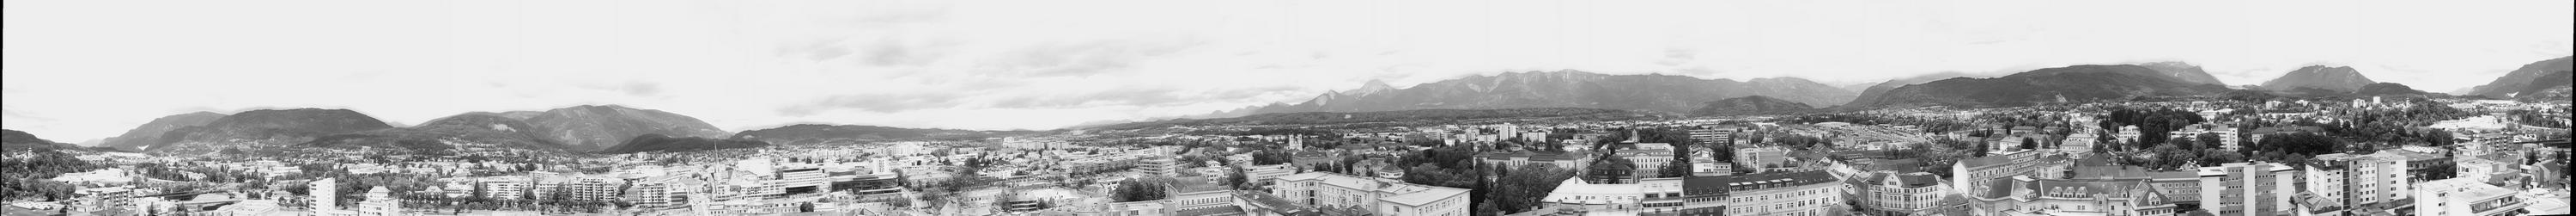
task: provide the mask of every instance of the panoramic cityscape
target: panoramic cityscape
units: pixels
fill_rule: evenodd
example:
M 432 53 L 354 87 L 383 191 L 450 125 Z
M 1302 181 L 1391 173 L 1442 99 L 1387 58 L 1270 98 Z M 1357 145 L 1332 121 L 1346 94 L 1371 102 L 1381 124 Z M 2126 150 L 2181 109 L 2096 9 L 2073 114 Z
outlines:
M 6 11 L 5 142 L 0 142 L 0 215 L 326 215 L 873 215 L 1764 216 L 2332 216 L 2569 215 L 2571 95 L 2576 88 L 2576 1 L 2415 2 L 2411 1 L 2163 2 L 2026 1 L 1622 2 L 1550 1 L 553 1 L 511 2 L 179 1 L 10 1 Z

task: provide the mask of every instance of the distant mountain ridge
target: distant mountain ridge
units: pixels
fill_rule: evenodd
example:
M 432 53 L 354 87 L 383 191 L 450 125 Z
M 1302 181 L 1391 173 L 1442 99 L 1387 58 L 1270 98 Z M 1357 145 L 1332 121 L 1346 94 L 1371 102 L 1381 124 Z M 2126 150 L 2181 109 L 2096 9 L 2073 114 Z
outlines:
M 21 150 L 63 150 L 82 151 L 86 149 L 79 146 L 66 143 L 61 143 L 43 139 L 22 131 L 4 129 L 0 129 L 0 150 L 5 150 L 9 152 L 17 152 Z
M 166 132 L 159 141 L 143 149 L 154 152 L 200 153 L 209 152 L 235 144 L 287 144 L 304 142 L 316 137 L 344 133 L 390 128 L 391 126 L 378 119 L 348 109 L 330 109 L 302 108 L 279 110 L 251 110 L 223 117 L 204 125 L 184 127 Z
M 1990 78 L 1998 76 L 1982 76 L 1958 72 L 1940 72 L 1938 73 L 1928 74 L 1902 78 L 1893 79 L 1873 84 L 1860 91 L 1858 95 L 1854 97 L 1855 101 L 1867 98 L 1880 98 L 1888 91 L 1905 86 L 1925 83 L 1956 78 Z M 1848 105 L 1852 102 L 1848 101 L 1844 105 Z
M 1863 96 L 1842 107 L 1846 109 L 1858 109 L 1913 106 L 1955 106 L 1970 107 L 2027 106 L 2063 100 L 2073 102 L 2123 99 L 2137 97 L 2170 96 L 2200 96 L 2221 94 L 2229 91 L 2220 85 L 2189 82 L 2184 79 L 2172 77 L 2167 72 L 2136 65 L 2079 65 L 2063 67 L 2040 69 L 1994 78 L 1952 78 L 1892 88 L 1882 93 Z
M 1848 100 L 1855 95 L 1843 89 L 1796 78 L 1761 78 L 1742 81 L 1659 74 L 1615 75 L 1576 71 L 1557 71 L 1553 72 L 1516 72 L 1493 75 L 1479 75 L 1422 84 L 1400 89 L 1378 83 L 1367 84 L 1358 90 L 1328 92 L 1298 103 L 1281 103 L 1218 114 L 1246 114 L 1316 112 L 1361 112 L 1430 109 L 1489 109 L 1567 107 L 1658 111 L 1676 113 L 1690 112 L 1706 101 L 1756 95 L 1765 96 L 1814 105 L 1834 105 Z
M 1507 109 L 1431 109 L 1365 112 L 1325 112 L 1269 113 L 1240 117 L 1200 119 L 1175 119 L 1102 125 L 1089 127 L 1085 129 L 1117 130 L 1222 125 L 1319 125 L 1377 123 L 1428 122 L 1451 123 L 1459 121 L 1485 119 L 1585 119 L 1600 120 L 1637 118 L 1654 115 L 1624 110 L 1588 108 L 1511 108 Z
M 2262 84 L 2261 87 L 2274 90 L 2292 90 L 2303 87 L 2314 88 L 2346 92 L 2358 91 L 2362 86 L 2376 83 L 2351 67 L 2333 66 L 2307 66 L 2290 72 Z
M 541 136 L 572 149 L 586 151 L 607 149 L 641 135 L 650 134 L 678 137 L 722 138 L 731 134 L 693 117 L 657 110 L 632 108 L 615 105 L 583 105 L 579 106 L 553 109 L 523 120 L 540 131 Z
M 814 144 L 930 138 L 934 137 L 979 134 L 986 133 L 982 131 L 947 129 L 922 129 L 861 125 L 797 124 L 775 128 L 744 131 L 734 134 L 730 139 L 757 140 L 775 144 Z
M 648 152 L 680 152 L 723 149 L 746 148 L 754 148 L 770 146 L 769 143 L 753 140 L 731 139 L 721 139 L 698 137 L 673 137 L 656 134 L 647 134 L 637 136 L 629 140 L 597 152 L 605 154 L 618 154 Z
M 392 128 L 328 135 L 298 145 L 314 147 L 335 147 L 358 146 L 411 148 L 415 150 L 438 150 L 452 148 L 452 144 L 488 144 L 504 147 L 549 151 L 562 151 L 567 149 L 559 143 L 541 137 L 542 130 L 526 122 L 492 113 L 476 112 L 440 118 L 417 126 L 400 128 Z
M 165 133 L 180 128 L 205 125 L 228 115 L 201 111 L 173 115 L 157 118 L 117 136 L 103 139 L 97 146 L 107 147 L 131 151 L 138 150 L 158 143 L 162 143 L 161 139 Z
M 2183 62 L 2172 62 L 2154 62 L 2137 64 L 2137 65 L 2165 73 L 2164 75 L 2178 79 L 2179 81 L 2202 84 L 2225 85 L 2224 83 L 2198 66 Z
M 1747 96 L 1707 102 L 1700 108 L 1691 112 L 1692 115 L 1705 116 L 1779 114 L 1799 112 L 1813 110 L 1814 107 L 1799 103 L 1762 96 Z
M 2563 73 L 2567 71 L 2576 71 L 2576 60 L 2576 56 L 2569 56 L 2529 63 L 2507 73 L 2486 84 L 2473 87 L 2466 94 L 2471 95 L 2478 95 L 2496 98 L 2504 98 L 2519 94 L 2536 93 L 2549 90 L 2568 81 L 2564 78 L 2553 79 L 2545 78 L 2553 73 Z

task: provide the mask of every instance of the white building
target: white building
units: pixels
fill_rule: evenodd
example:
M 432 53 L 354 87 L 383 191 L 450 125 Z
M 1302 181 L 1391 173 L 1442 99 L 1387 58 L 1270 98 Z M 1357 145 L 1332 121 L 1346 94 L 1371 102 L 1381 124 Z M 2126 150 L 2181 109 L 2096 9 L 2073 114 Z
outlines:
M 1726 176 L 1729 192 L 1725 215 L 1758 215 L 1813 216 L 1838 215 L 1849 211 L 1843 199 L 1845 187 L 1825 171 L 1804 171 L 1798 172 L 1775 173 L 1733 176 Z
M 2306 180 L 2305 191 L 2296 201 L 2301 215 L 2332 215 L 2336 214 L 2391 211 L 2385 207 L 2401 205 L 2395 202 L 2414 196 L 2408 174 L 2407 157 L 2388 154 L 2358 155 L 2338 153 L 2316 156 L 2303 174 Z
M 2453 178 L 2425 182 L 2420 184 L 2414 195 L 2414 215 L 2423 216 L 2473 216 L 2512 215 L 2530 205 L 2530 203 L 2515 195 L 2517 191 L 2476 181 L 2480 178 Z
M 2200 208 L 2215 215 L 2227 216 L 2242 215 L 2279 215 L 2291 211 L 2291 198 L 2295 196 L 2293 178 L 2297 174 L 2287 165 L 2268 163 L 2229 163 L 2217 166 L 2198 168 Z
M 390 192 L 386 187 L 379 186 L 371 189 L 366 195 L 366 200 L 360 202 L 358 212 L 360 216 L 397 216 L 402 215 L 402 209 L 400 205 L 400 200 L 394 198 L 390 196 Z
M 1279 177 L 1272 193 L 1296 203 L 1315 208 L 1336 207 L 1364 208 L 1378 215 L 1417 215 L 1462 216 L 1469 215 L 1468 189 L 1431 186 L 1405 183 L 1397 180 L 1372 178 L 1321 172 L 1310 172 Z

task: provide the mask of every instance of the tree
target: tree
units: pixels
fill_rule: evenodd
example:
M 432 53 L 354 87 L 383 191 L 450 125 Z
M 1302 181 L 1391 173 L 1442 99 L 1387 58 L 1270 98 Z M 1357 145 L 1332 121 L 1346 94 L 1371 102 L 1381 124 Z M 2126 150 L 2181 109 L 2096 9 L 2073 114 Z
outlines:
M 1168 195 L 1166 188 L 1170 186 L 1172 179 L 1160 177 L 1143 178 L 1120 182 L 1112 193 L 1110 198 L 1117 202 L 1127 202 L 1165 199 Z
M 2023 137 L 2018 147 L 2025 150 L 2033 149 L 2037 148 L 2038 141 L 2030 137 Z
M 1251 185 L 1248 180 L 1244 169 L 1240 167 L 1232 167 L 1228 173 L 1226 180 L 1228 185 L 1238 190 L 1253 190 Z

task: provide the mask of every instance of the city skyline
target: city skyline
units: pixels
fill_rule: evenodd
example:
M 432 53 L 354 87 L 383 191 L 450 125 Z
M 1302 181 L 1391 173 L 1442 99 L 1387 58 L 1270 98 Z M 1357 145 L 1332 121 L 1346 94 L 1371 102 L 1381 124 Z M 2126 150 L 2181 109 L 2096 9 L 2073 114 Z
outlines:
M 1466 76 L 1522 71 L 1578 70 L 1614 74 L 1672 74 L 1708 78 L 1800 77 L 1839 87 L 1939 72 L 1998 74 L 2069 65 L 2179 61 L 2201 65 L 2228 85 L 2251 85 L 2313 63 L 2352 66 L 2377 79 L 2439 93 L 2481 84 L 2524 63 L 2569 55 L 2569 1 L 2470 2 L 2326 1 L 2244 3 L 2213 1 L 2134 3 L 1977 2 L 1627 3 L 1540 1 L 1500 2 L 1276 2 L 1262 1 L 960 2 L 488 2 L 381 3 L 256 1 L 127 3 L 12 0 L 7 8 L 6 126 L 72 141 L 109 137 L 156 117 L 195 111 L 233 112 L 269 108 L 348 108 L 404 125 L 474 111 L 531 111 L 590 104 L 614 104 L 688 114 L 731 132 L 807 123 L 978 129 L 1053 129 L 1094 122 L 1177 117 L 1306 98 L 1380 79 L 1400 87 Z

